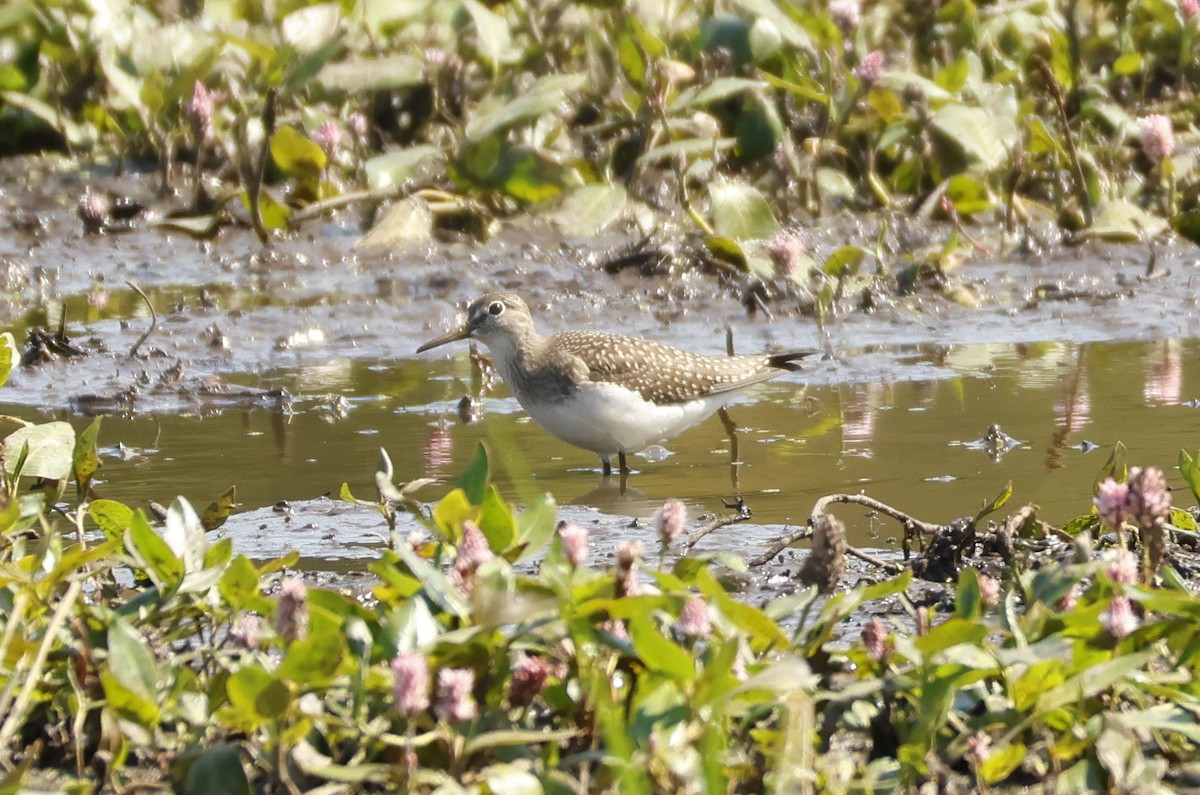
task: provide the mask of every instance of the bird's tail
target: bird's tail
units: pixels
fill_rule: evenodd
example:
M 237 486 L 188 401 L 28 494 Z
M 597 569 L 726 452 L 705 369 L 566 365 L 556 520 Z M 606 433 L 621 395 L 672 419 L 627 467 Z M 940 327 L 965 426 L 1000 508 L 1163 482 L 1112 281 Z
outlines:
M 789 371 L 797 371 L 801 369 L 803 365 L 799 360 L 817 353 L 819 351 L 811 350 L 804 350 L 770 355 L 768 358 L 768 364 L 772 367 Z

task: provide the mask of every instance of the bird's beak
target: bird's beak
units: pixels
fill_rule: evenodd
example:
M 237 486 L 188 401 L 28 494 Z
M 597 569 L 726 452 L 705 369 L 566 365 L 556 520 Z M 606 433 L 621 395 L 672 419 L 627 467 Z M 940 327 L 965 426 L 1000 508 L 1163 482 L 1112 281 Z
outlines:
M 468 325 L 463 326 L 427 342 L 418 347 L 416 352 L 420 353 L 445 344 L 456 341 L 469 338 L 471 335 Z

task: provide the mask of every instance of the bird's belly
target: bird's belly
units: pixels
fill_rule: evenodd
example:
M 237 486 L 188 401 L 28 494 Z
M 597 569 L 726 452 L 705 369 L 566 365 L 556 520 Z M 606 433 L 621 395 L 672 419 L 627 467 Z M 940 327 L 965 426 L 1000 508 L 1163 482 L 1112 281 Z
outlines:
M 613 384 L 593 385 L 576 390 L 571 396 L 561 400 L 523 403 L 525 409 L 536 422 L 557 438 L 605 457 L 622 452 L 637 452 L 655 442 L 674 436 L 711 415 L 729 399 L 730 395 L 717 395 L 681 403 L 662 405 L 647 401 L 637 392 Z

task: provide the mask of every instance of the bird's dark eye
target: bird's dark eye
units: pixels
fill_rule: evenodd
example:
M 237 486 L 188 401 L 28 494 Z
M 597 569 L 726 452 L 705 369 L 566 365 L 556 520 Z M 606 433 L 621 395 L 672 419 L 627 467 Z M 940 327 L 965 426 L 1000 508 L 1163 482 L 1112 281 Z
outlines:
M 488 311 L 491 315 L 498 316 L 504 312 L 505 306 L 501 301 L 494 301 L 488 306 Z

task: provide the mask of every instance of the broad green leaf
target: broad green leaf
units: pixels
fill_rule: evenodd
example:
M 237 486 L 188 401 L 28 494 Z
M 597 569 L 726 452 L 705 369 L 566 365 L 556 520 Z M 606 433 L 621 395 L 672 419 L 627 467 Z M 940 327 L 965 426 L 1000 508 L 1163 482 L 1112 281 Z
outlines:
M 934 114 L 930 121 L 930 125 L 984 170 L 989 171 L 1002 165 L 1007 161 L 1009 153 L 992 116 L 985 109 L 952 103 L 944 106 Z
M 444 539 L 456 545 L 461 541 L 463 533 L 463 523 L 469 520 L 475 522 L 479 514 L 479 508 L 469 502 L 463 489 L 457 488 L 450 492 L 435 505 L 432 512 L 432 517 L 436 526 L 441 532 Z
M 981 590 L 978 571 L 972 568 L 968 568 L 961 571 L 955 593 L 955 615 L 964 619 L 977 619 L 982 612 Z
M 371 158 L 362 165 L 367 176 L 369 187 L 373 190 L 381 190 L 401 186 L 423 165 L 443 156 L 440 147 L 429 145 L 416 145 Z
M 392 766 L 380 763 L 338 764 L 330 757 L 317 751 L 307 740 L 291 747 L 289 756 L 292 763 L 305 774 L 321 780 L 343 784 L 357 785 L 370 784 L 382 785 L 388 781 L 393 770 Z M 372 791 L 378 787 L 356 787 L 352 789 L 340 786 L 336 791 L 343 792 L 351 791 L 355 792 Z
M 257 664 L 250 664 L 239 669 L 226 681 L 226 692 L 232 705 L 242 713 L 243 717 L 250 718 L 257 724 L 267 720 L 275 720 L 284 714 L 291 702 L 291 693 L 281 680 Z
M 563 75 L 547 75 L 539 78 L 516 98 L 498 98 L 483 102 L 467 122 L 466 137 L 468 142 L 478 143 L 495 133 L 509 128 L 520 123 L 537 119 L 549 113 L 565 108 L 567 95 L 583 88 L 587 80 L 585 74 L 567 74 Z
M 1124 77 L 1139 73 L 1142 69 L 1143 61 L 1141 54 L 1134 52 L 1129 52 L 1117 58 L 1113 63 L 1112 68 L 1115 75 Z
M 932 628 L 927 634 L 915 638 L 913 642 L 917 649 L 924 655 L 929 656 L 959 644 L 977 644 L 987 635 L 988 627 L 981 623 L 961 618 L 952 618 Z
M 500 66 L 513 61 L 516 56 L 507 20 L 476 0 L 463 0 L 463 5 L 474 23 L 480 46 L 480 50 L 490 64 L 494 73 L 498 73 Z
M 741 245 L 731 237 L 719 237 L 711 236 L 704 239 L 705 246 L 715 257 L 736 267 L 744 269 L 748 269 L 748 258 Z
M 418 58 L 404 53 L 378 58 L 353 58 L 326 64 L 316 78 L 326 89 L 354 94 L 362 94 L 408 88 L 421 85 L 425 79 L 423 62 Z
M 133 721 L 147 730 L 152 730 L 158 725 L 160 718 L 160 710 L 154 699 L 136 692 L 123 683 L 115 674 L 111 668 L 106 668 L 100 671 L 100 679 L 107 707 L 123 717 Z
M 825 166 L 818 168 L 816 176 L 818 185 L 823 196 L 838 199 L 845 203 L 853 202 L 857 193 L 855 186 L 845 172 L 839 169 Z
M 207 533 L 219 528 L 225 523 L 236 505 L 237 493 L 236 485 L 230 487 L 215 500 L 206 507 L 201 520 L 202 527 Z
M 204 567 L 204 559 L 207 548 L 204 529 L 199 518 L 186 498 L 180 497 L 174 500 L 168 511 L 162 538 L 173 554 L 183 562 L 185 575 L 201 571 Z
M 91 501 L 88 505 L 88 514 L 105 535 L 110 538 L 119 538 L 129 529 L 132 521 L 133 511 L 124 504 L 112 500 L 100 499 Z
M 159 674 L 154 655 L 145 637 L 125 619 L 118 616 L 113 618 L 109 625 L 107 634 L 108 656 L 107 665 L 117 680 L 134 693 L 152 702 L 157 699 Z
M 756 90 L 748 93 L 744 99 L 734 125 L 734 134 L 738 142 L 738 155 L 744 161 L 753 161 L 770 156 L 785 133 L 784 125 L 773 102 Z
M 193 758 L 184 757 L 176 765 L 179 795 L 251 795 L 253 791 L 245 774 L 238 746 L 230 744 L 221 744 L 206 749 Z
M 456 586 L 451 583 L 444 574 L 420 557 L 406 544 L 402 544 L 394 551 L 421 584 L 424 591 L 432 602 L 447 612 L 461 619 L 467 619 L 470 614 L 470 605 Z
M 175 586 L 182 577 L 184 572 L 182 563 L 163 539 L 147 522 L 140 513 L 132 513 L 130 520 L 126 543 L 127 547 L 149 570 L 159 585 Z
M 957 94 L 965 85 L 970 73 L 969 59 L 963 55 L 939 71 L 933 81 L 940 87 L 953 94 Z
M 1126 200 L 1118 199 L 1103 203 L 1095 210 L 1095 221 L 1085 232 L 1086 236 L 1116 242 L 1137 242 L 1155 237 L 1169 227 L 1166 220 L 1149 212 Z
M 540 554 L 554 534 L 557 526 L 557 505 L 552 495 L 545 493 L 531 500 L 517 518 L 517 543 L 521 548 L 517 561 L 522 561 Z
M 345 655 L 345 646 L 341 635 L 333 633 L 319 634 L 314 632 L 307 637 L 289 644 L 283 660 L 278 670 L 278 676 L 282 679 L 296 683 L 302 689 L 318 688 L 328 683 L 336 673 Z
M 73 467 L 74 475 L 81 500 L 86 495 L 91 479 L 100 466 L 100 461 L 98 453 L 98 437 L 102 418 L 97 417 L 77 438 L 73 454 Z
M 745 11 L 750 18 L 771 23 L 788 46 L 810 53 L 815 53 L 816 49 L 808 32 L 789 15 L 783 6 L 770 0 L 734 0 L 733 5 Z M 754 44 L 753 27 L 751 33 L 751 44 Z M 755 49 L 753 54 L 758 58 L 758 53 Z
M 64 480 L 71 475 L 76 434 L 67 422 L 56 421 L 20 428 L 4 438 L 3 451 L 5 466 L 11 475 L 13 464 L 21 458 L 24 447 L 28 444 L 28 455 L 21 470 L 21 476 L 43 478 L 51 480 Z
M 527 146 L 512 146 L 504 149 L 496 165 L 484 178 L 485 184 L 500 189 L 511 197 L 525 203 L 537 203 L 556 197 L 565 190 L 582 184 L 582 178 L 574 168 L 560 163 L 543 153 Z
M 869 253 L 859 246 L 845 245 L 833 252 L 825 261 L 822 268 L 824 273 L 835 278 L 844 278 L 856 275 L 862 262 Z
M 1041 661 L 1030 666 L 1013 685 L 1011 696 L 1015 708 L 1022 713 L 1026 713 L 1034 707 L 1043 693 L 1062 684 L 1065 680 L 1063 660 L 1054 658 Z
M 289 175 L 307 179 L 314 179 L 319 177 L 321 171 L 327 164 L 326 154 L 321 147 L 291 126 L 284 126 L 277 130 L 271 138 L 270 151 L 275 164 L 283 171 Z
M 374 249 L 382 251 L 392 251 L 408 246 L 426 243 L 432 240 L 434 229 L 434 214 L 429 204 L 423 199 L 417 196 L 409 196 L 391 205 L 371 229 L 354 244 L 355 250 Z
M 1176 214 L 1171 220 L 1172 227 L 1178 234 L 1194 243 L 1200 244 L 1200 210 L 1189 210 Z
M 20 354 L 13 335 L 9 332 L 2 332 L 0 336 L 0 387 L 6 383 L 12 371 L 20 361 Z
M 718 14 L 701 21 L 696 43 L 697 48 L 707 53 L 713 53 L 720 49 L 727 50 L 733 57 L 735 65 L 740 68 L 751 62 L 753 55 L 750 44 L 750 36 L 751 24 L 737 16 L 730 14 Z
M 986 759 L 981 762 L 978 768 L 979 775 L 990 784 L 994 784 L 1004 781 L 1017 769 L 1024 760 L 1027 754 L 1027 747 L 1020 743 L 1013 743 L 998 749 L 992 749 Z
M 235 609 L 242 609 L 253 597 L 258 595 L 259 574 L 252 562 L 243 555 L 238 555 L 225 570 L 218 585 L 220 595 Z
M 1170 524 L 1177 529 L 1195 533 L 1200 530 L 1200 526 L 1192 515 L 1187 511 L 1172 507 L 1170 517 Z
M 319 3 L 300 8 L 286 15 L 280 22 L 280 31 L 284 40 L 299 52 L 306 54 L 314 52 L 338 35 L 341 18 L 341 7 L 335 3 Z
M 564 199 L 558 207 L 547 216 L 563 235 L 585 237 L 597 234 L 625 216 L 629 200 L 626 189 L 620 185 L 602 184 L 593 184 L 573 189 Z
M 517 531 L 511 506 L 505 502 L 494 485 L 489 485 L 485 492 L 477 525 L 488 541 L 490 547 L 494 552 L 501 553 L 509 549 L 516 539 Z
M 673 641 L 663 636 L 643 611 L 629 617 L 628 627 L 633 646 L 643 663 L 649 669 L 666 674 L 679 681 L 692 681 L 696 675 L 695 664 L 690 654 Z
M 770 238 L 779 233 L 780 228 L 767 199 L 756 189 L 746 183 L 720 179 L 709 185 L 710 203 L 714 229 L 719 236 L 729 237 L 739 241 Z
M 463 473 L 459 478 L 457 484 L 462 491 L 467 501 L 474 506 L 482 505 L 487 489 L 490 471 L 488 449 L 481 441 L 476 447 L 471 459 Z

